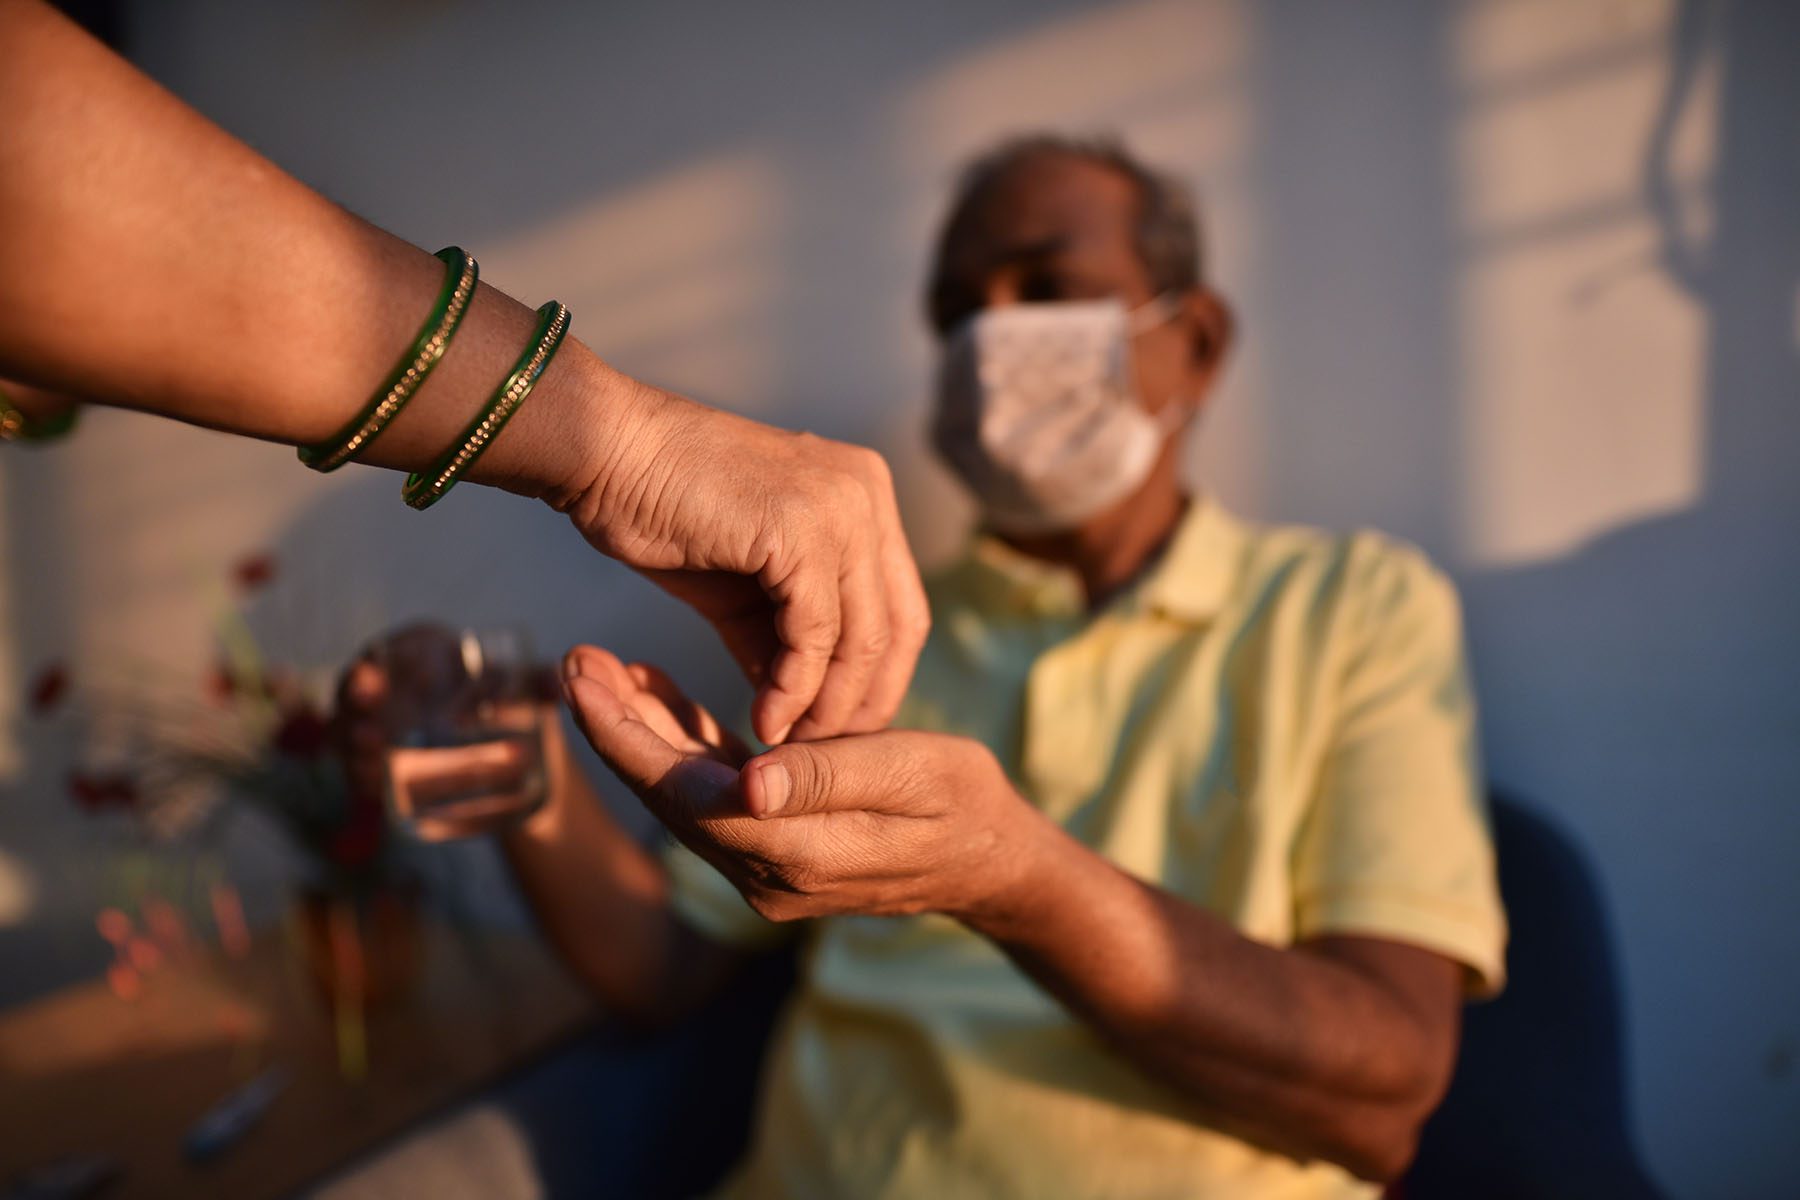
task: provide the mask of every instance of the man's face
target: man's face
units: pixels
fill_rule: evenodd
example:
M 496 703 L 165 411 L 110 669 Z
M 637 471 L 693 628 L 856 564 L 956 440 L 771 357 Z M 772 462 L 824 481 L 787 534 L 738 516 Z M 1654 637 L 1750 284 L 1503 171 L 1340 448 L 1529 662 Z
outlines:
M 1131 309 L 1155 298 L 1151 279 L 1135 242 L 1140 200 L 1134 183 L 1116 170 L 1085 158 L 1049 154 L 1022 162 L 994 190 L 945 248 L 940 278 L 941 313 L 951 328 L 982 309 L 1023 302 L 1117 298 Z M 1178 315 L 1134 336 L 1132 350 L 1139 395 L 1146 410 L 1155 412 L 1172 403 L 1197 401 L 1204 392 L 1214 358 L 1198 338 L 1192 310 L 1201 297 L 1177 297 L 1182 307 Z

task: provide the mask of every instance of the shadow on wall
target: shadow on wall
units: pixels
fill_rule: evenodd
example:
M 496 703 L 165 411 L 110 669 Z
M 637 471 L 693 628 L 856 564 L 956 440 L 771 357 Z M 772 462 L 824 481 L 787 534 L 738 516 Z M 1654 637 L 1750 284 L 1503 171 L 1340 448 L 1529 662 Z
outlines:
M 1791 117 L 1800 111 L 1800 9 L 1775 3 L 1719 5 L 1688 0 L 1675 22 L 1671 89 L 1647 155 L 1646 184 L 1664 236 L 1664 267 L 1704 308 L 1711 336 L 1703 385 L 1709 423 L 1704 496 L 1690 510 L 1620 528 L 1569 557 L 1539 566 L 1475 574 L 1463 587 L 1492 758 L 1525 766 L 1531 777 L 1502 779 L 1554 807 L 1579 806 L 1587 826 L 1633 852 L 1614 861 L 1613 877 L 1632 876 L 1634 894 L 1664 897 L 1655 911 L 1621 915 L 1654 933 L 1661 953 L 1627 954 L 1629 1006 L 1642 1024 L 1685 1033 L 1632 1056 L 1656 1074 L 1648 1089 L 1692 1111 L 1731 1111 L 1743 1146 L 1765 1146 L 1766 1156 L 1733 1164 L 1735 1194 L 1772 1194 L 1800 1168 L 1785 1127 L 1795 1111 L 1793 1049 L 1800 1036 L 1800 955 L 1792 925 L 1792 851 L 1800 846 L 1800 691 L 1792 682 L 1799 662 L 1800 476 L 1792 457 L 1800 441 L 1800 144 Z M 1723 56 L 1724 89 L 1714 194 L 1716 234 L 1703 246 L 1687 238 L 1669 204 L 1665 177 L 1668 130 L 1692 89 L 1698 61 L 1710 53 Z M 1707 1123 L 1660 1121 L 1652 1155 L 1666 1162 L 1707 1160 Z M 1760 976 L 1688 971 L 1681 963 L 1764 964 Z M 1785 1028 L 1768 1028 L 1771 1011 L 1791 1014 Z M 1661 827 L 1657 837 L 1641 836 L 1647 820 Z

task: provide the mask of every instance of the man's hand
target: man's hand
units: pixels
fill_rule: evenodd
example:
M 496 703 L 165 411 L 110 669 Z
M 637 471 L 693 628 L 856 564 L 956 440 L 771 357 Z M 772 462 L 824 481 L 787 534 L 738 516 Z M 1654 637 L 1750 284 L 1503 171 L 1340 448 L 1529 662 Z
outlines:
M 654 667 L 624 664 L 604 650 L 580 646 L 565 659 L 565 689 L 584 734 L 613 770 L 681 840 L 720 870 L 761 914 L 775 921 L 842 914 L 893 915 L 933 911 L 967 919 L 1002 901 L 1021 874 L 1022 859 L 1050 826 L 1010 788 L 992 755 L 976 741 L 946 735 L 895 731 L 783 746 L 753 757 Z
M 642 387 L 594 479 L 570 504 L 570 514 L 591 544 L 644 573 L 709 619 L 758 692 L 752 716 L 758 736 L 769 743 L 873 731 L 887 725 L 906 690 L 930 623 L 925 597 L 900 521 L 887 464 L 872 450 L 773 428 Z
M 651 667 L 624 665 L 605 651 L 578 647 L 565 661 L 565 690 L 585 736 L 675 835 L 718 868 L 762 915 L 777 920 L 840 914 L 945 913 L 989 939 L 1083 1023 L 1146 1073 L 1174 1087 L 1194 1104 L 1195 1118 L 1300 1159 L 1325 1157 L 1368 1179 L 1391 1180 L 1405 1168 L 1424 1118 L 1442 1095 L 1454 1060 L 1459 993 L 1458 965 L 1429 950 L 1379 938 L 1342 935 L 1285 948 L 1252 941 L 1219 915 L 1132 876 L 1068 836 L 1017 796 L 984 748 L 960 737 L 894 731 L 783 747 L 752 757 Z

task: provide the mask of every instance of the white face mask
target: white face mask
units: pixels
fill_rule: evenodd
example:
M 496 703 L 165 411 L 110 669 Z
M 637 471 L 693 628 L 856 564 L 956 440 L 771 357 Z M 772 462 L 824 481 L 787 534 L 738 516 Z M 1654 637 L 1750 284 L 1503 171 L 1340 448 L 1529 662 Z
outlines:
M 1172 403 L 1153 415 L 1140 406 L 1132 371 L 1131 336 L 1174 317 L 1173 299 L 1163 295 L 1132 311 L 1119 300 L 1023 303 L 982 310 L 953 332 L 942 353 L 933 439 L 938 450 L 974 493 L 987 524 L 1000 532 L 1027 535 L 1070 529 L 1132 493 L 1148 476 L 1168 436 L 1186 416 L 1186 406 Z

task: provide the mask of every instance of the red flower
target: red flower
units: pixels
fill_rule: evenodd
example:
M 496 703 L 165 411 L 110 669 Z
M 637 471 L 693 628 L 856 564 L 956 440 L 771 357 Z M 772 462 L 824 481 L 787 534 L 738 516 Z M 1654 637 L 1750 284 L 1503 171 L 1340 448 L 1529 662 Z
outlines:
M 59 661 L 46 665 L 33 680 L 29 695 L 29 708 L 32 715 L 38 717 L 45 716 L 59 704 L 66 694 L 69 684 L 69 674 L 64 664 Z
M 275 559 L 267 553 L 248 556 L 238 561 L 233 568 L 233 576 L 238 585 L 247 592 L 256 590 L 271 582 L 276 572 Z
M 123 773 L 88 772 L 76 769 L 69 772 L 67 786 L 71 797 L 78 806 L 90 813 L 112 808 L 127 810 L 137 807 L 142 796 L 135 779 Z
M 317 759 L 328 749 L 330 728 L 326 718 L 309 705 L 301 704 L 284 712 L 280 723 L 273 734 L 272 743 L 276 750 L 291 757 L 306 759 Z

